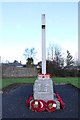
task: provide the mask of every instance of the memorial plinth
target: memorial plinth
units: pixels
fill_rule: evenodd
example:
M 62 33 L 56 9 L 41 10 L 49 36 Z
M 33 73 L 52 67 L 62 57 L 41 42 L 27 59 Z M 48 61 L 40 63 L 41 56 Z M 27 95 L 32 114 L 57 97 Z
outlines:
M 41 79 L 36 79 L 33 87 L 33 93 L 34 99 L 39 99 L 37 100 L 41 99 L 42 101 L 42 99 L 46 101 L 47 102 L 49 100 L 54 100 L 53 89 L 53 83 L 51 79 L 43 79 L 45 80 Z

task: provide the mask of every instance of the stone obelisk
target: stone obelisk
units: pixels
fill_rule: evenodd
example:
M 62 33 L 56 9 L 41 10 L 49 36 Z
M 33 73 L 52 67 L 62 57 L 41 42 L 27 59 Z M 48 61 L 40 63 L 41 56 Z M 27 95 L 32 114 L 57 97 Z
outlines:
M 46 29 L 45 22 L 45 14 L 42 14 L 41 19 L 42 17 L 41 21 L 42 20 L 41 28 L 42 32 L 42 75 L 41 73 L 39 74 L 38 75 L 38 76 L 34 83 L 33 88 L 33 99 L 30 103 L 30 105 L 32 101 L 35 102 L 35 106 L 38 106 L 38 100 L 42 100 L 46 102 L 46 104 L 49 100 L 53 100 L 51 101 L 55 100 L 57 105 L 57 109 L 60 109 L 60 103 L 57 99 L 56 97 L 55 99 L 55 94 L 53 88 L 53 82 L 50 76 L 48 75 L 50 74 L 46 74 L 46 37 L 45 33 L 46 35 L 45 27 Z M 53 108 L 54 103 L 52 106 Z M 34 100 L 36 101 L 33 101 Z M 41 107 L 42 109 L 42 106 Z
M 45 77 L 40 79 L 39 78 L 35 80 L 34 87 L 33 86 L 34 95 L 34 99 L 41 100 L 39 99 L 46 101 L 47 102 L 49 100 L 54 100 L 53 89 L 53 83 L 51 79 L 52 78 L 46 79 Z M 45 14 L 42 14 L 42 26 L 41 24 L 42 30 L 42 74 L 46 74 L 46 40 L 45 35 L 46 37 L 45 32 Z
M 46 31 L 45 18 L 45 14 L 42 14 L 42 74 L 46 74 L 46 36 L 45 33 L 46 35 Z

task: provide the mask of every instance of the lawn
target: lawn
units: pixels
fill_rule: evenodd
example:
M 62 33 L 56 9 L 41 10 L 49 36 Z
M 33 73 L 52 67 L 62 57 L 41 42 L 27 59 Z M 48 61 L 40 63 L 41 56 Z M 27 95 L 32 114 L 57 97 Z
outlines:
M 18 83 L 35 83 L 33 82 L 37 79 L 35 78 L 6 78 L 2 79 L 2 86 L 3 88 L 11 84 Z M 58 77 L 54 77 L 56 78 L 52 78 L 54 84 L 63 84 L 61 83 L 65 84 L 63 83 L 67 84 L 71 84 L 75 86 L 76 87 L 80 88 L 79 79 L 77 78 L 70 78 Z
M 11 84 L 18 83 L 34 83 L 34 82 L 36 78 L 5 78 L 3 79 L 2 80 L 2 86 L 3 88 Z
M 64 84 L 69 84 L 73 85 L 78 88 L 80 88 L 79 79 L 80 78 L 75 77 L 77 78 L 73 77 L 68 78 L 70 77 L 65 78 L 63 77 L 61 78 L 60 76 L 59 78 L 55 77 L 57 78 L 52 78 L 54 84 L 59 84 L 64 83 L 62 84 L 66 83 Z

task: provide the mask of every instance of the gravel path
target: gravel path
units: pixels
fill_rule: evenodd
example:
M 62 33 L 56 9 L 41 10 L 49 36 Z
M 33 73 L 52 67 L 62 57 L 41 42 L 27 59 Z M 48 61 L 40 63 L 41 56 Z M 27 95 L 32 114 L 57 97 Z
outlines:
M 56 110 L 55 112 L 49 113 L 47 111 L 43 112 L 34 112 L 30 110 L 26 107 L 26 101 L 30 96 L 32 92 L 33 88 L 33 85 L 27 85 L 23 84 L 25 85 L 19 86 L 19 87 L 12 90 L 8 93 L 3 93 L 2 98 L 2 117 L 5 118 L 78 118 L 78 110 L 79 106 L 78 101 L 78 94 L 80 97 L 80 90 L 79 90 L 76 88 L 70 85 L 56 85 L 54 86 L 54 90 L 57 91 L 64 102 L 65 107 L 64 110 L 60 109 L 61 110 Z

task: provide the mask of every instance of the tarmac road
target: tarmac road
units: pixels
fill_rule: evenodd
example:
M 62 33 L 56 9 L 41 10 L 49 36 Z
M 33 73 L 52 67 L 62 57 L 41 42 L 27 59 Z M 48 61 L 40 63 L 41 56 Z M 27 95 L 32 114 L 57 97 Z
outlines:
M 80 90 L 79 90 L 76 88 L 70 85 L 56 85 L 54 86 L 54 90 L 58 92 L 63 101 L 65 106 L 64 110 L 60 109 L 61 110 L 57 110 L 54 112 L 48 113 L 47 111 L 41 112 L 35 112 L 28 109 L 26 105 L 26 101 L 30 96 L 32 92 L 33 88 L 33 85 L 23 85 L 11 91 L 7 94 L 3 94 L 2 97 L 2 118 L 78 118 L 78 110 L 79 106 L 78 101 L 78 95 L 80 95 Z

